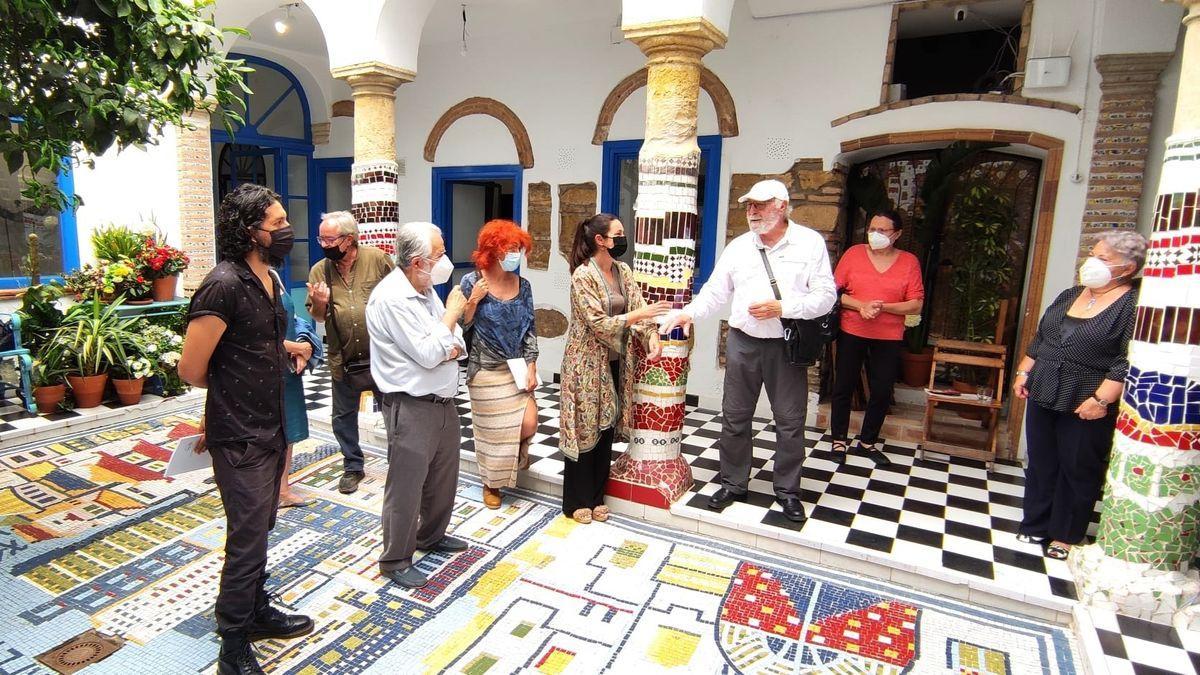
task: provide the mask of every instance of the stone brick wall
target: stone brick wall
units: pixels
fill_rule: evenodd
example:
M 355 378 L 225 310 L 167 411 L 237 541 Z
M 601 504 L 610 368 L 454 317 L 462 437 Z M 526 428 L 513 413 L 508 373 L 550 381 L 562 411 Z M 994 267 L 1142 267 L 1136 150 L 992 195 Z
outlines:
M 1095 130 L 1086 204 L 1080 241 L 1080 258 L 1085 257 L 1092 244 L 1092 235 L 1113 228 L 1136 228 L 1139 204 L 1143 186 L 1143 177 L 1160 74 L 1170 59 L 1172 53 L 1132 53 L 1128 54 L 1105 54 L 1096 58 L 1095 63 L 1102 79 L 1100 83 L 1101 95 L 1099 114 Z
M 528 266 L 533 269 L 548 270 L 552 232 L 551 228 L 552 208 L 552 199 L 550 183 L 537 182 L 528 184 L 526 219 L 528 231 L 533 241 L 532 247 L 527 253 Z
M 559 227 L 558 248 L 564 259 L 568 259 L 577 226 L 582 220 L 595 214 L 597 206 L 597 188 L 594 182 L 574 184 L 559 184 Z
M 177 174 L 179 218 L 182 248 L 190 257 L 191 263 L 183 275 L 183 292 L 189 296 L 197 288 L 204 277 L 215 265 L 217 260 L 214 235 L 215 209 L 213 197 L 210 115 L 206 111 L 198 110 L 184 118 L 191 128 L 180 128 L 177 145 Z

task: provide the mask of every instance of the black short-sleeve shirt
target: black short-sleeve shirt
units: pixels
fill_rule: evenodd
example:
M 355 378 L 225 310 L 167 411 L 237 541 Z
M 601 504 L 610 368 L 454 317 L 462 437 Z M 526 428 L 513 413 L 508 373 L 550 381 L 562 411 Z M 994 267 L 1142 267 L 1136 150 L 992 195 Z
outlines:
M 245 261 L 226 261 L 218 264 L 205 278 L 191 299 L 188 320 L 204 316 L 217 316 L 227 325 L 208 364 L 208 388 L 206 400 L 206 443 L 213 447 L 244 443 L 256 445 L 282 445 L 284 436 L 283 423 L 283 376 L 287 362 L 283 341 L 286 335 L 286 314 L 282 303 L 276 300 L 284 290 L 272 279 L 272 296 L 268 294 Z

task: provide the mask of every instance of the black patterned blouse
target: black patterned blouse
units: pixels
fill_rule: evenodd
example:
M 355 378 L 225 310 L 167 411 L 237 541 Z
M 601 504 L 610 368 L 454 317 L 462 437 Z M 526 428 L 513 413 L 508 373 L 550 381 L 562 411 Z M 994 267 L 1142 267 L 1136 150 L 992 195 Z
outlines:
M 1062 412 L 1073 412 L 1082 403 L 1093 395 L 1103 380 L 1123 381 L 1128 369 L 1127 348 L 1133 332 L 1138 288 L 1133 288 L 1094 317 L 1080 320 L 1069 336 L 1064 336 L 1063 326 L 1068 310 L 1083 290 L 1082 286 L 1072 287 L 1062 292 L 1047 309 L 1040 322 L 1036 335 L 1025 353 L 1036 361 L 1026 381 L 1030 399 L 1043 407 Z M 1116 415 L 1116 405 L 1110 407 L 1110 415 Z

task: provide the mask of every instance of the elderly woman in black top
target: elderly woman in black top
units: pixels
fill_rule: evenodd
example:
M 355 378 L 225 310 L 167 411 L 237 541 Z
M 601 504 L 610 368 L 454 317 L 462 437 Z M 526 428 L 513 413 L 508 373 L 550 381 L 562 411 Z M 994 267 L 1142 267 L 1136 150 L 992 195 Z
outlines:
M 1089 257 L 1079 269 L 1079 285 L 1060 293 L 1044 314 L 1035 337 L 1017 370 L 1012 390 L 1017 398 L 1027 399 L 1026 428 L 1028 459 L 1025 482 L 1024 513 L 1017 538 L 1024 543 L 1042 543 L 1047 557 L 1065 559 L 1072 545 L 1082 543 L 1102 488 L 1114 430 L 1117 409 L 1128 365 L 1126 351 L 1135 325 L 1136 289 L 1133 280 L 1145 260 L 1146 240 L 1135 232 L 1122 230 L 1099 235 Z

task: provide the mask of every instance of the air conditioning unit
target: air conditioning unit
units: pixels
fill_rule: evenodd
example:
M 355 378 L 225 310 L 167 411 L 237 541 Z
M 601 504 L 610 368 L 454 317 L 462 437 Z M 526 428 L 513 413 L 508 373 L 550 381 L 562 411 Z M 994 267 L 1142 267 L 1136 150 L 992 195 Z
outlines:
M 1068 85 L 1071 62 L 1071 57 L 1067 56 L 1051 57 L 1029 58 L 1026 63 L 1026 70 L 1023 88 L 1045 88 L 1062 87 Z

